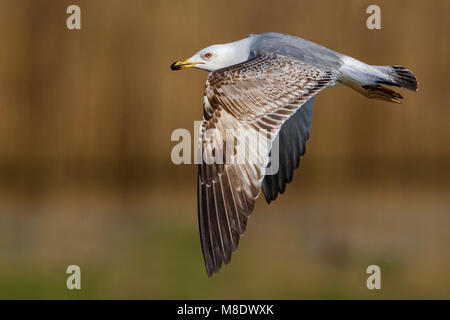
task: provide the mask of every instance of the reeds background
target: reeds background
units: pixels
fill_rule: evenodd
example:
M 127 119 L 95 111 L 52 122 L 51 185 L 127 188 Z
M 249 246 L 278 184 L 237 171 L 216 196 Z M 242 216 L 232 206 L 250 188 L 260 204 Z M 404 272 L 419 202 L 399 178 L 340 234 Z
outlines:
M 450 183 L 450 89 L 449 1 L 330 1 L 245 1 L 47 0 L 0 0 L 0 298 L 322 298 L 450 298 L 450 250 Z M 348 88 L 330 88 L 316 98 L 312 130 L 305 157 L 286 193 L 269 206 L 260 198 L 237 253 L 220 274 L 208 280 L 204 271 L 197 228 L 195 165 L 176 166 L 170 161 L 171 133 L 175 128 L 186 128 L 193 132 L 193 121 L 201 118 L 205 72 L 194 70 L 169 72 L 172 61 L 186 58 L 207 45 L 235 41 L 250 33 L 276 31 L 300 36 L 371 64 L 383 65 L 402 64 L 413 70 L 420 81 L 418 93 L 401 90 L 406 100 L 400 105 L 367 99 Z M 72 263 L 82 267 L 82 291 L 67 291 L 65 270 Z M 382 267 L 382 291 L 367 291 L 365 270 L 372 263 Z M 69 31 L 66 27 L 66 7 L 72 3 L 81 6 L 82 31 Z M 372 3 L 381 6 L 382 30 L 367 30 L 365 9 Z

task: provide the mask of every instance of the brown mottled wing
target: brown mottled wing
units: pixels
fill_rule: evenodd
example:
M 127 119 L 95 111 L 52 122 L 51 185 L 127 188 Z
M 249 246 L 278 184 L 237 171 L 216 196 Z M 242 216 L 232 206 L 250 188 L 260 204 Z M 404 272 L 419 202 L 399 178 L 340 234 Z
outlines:
M 284 122 L 291 117 L 302 104 L 335 81 L 337 74 L 331 71 L 324 71 L 301 62 L 295 59 L 275 54 L 266 54 L 240 64 L 210 73 L 206 83 L 204 102 L 204 115 L 199 140 L 199 144 L 203 155 L 198 174 L 198 208 L 200 235 L 206 269 L 209 276 L 220 270 L 222 263 L 229 264 L 231 257 L 231 253 L 237 249 L 240 235 L 245 231 L 247 220 L 253 209 L 255 201 L 261 192 L 262 184 L 269 161 L 269 153 L 274 139 Z

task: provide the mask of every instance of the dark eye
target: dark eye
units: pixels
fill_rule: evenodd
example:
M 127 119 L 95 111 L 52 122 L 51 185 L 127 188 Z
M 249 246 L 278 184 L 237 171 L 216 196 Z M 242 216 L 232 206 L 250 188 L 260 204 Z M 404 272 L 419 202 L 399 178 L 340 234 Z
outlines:
M 203 57 L 207 59 L 211 58 L 212 57 L 212 53 L 208 52 L 204 54 Z

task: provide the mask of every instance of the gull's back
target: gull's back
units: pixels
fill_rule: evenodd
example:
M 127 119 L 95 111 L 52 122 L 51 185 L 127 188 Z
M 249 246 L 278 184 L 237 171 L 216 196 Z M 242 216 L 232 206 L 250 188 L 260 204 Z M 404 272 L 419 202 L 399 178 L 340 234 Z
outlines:
M 276 53 L 295 58 L 310 65 L 323 69 L 332 69 L 339 70 L 343 64 L 342 59 L 344 55 L 313 42 L 295 36 L 272 32 L 265 33 L 252 35 L 249 36 L 255 38 L 252 45 L 253 53 L 256 54 L 266 52 Z

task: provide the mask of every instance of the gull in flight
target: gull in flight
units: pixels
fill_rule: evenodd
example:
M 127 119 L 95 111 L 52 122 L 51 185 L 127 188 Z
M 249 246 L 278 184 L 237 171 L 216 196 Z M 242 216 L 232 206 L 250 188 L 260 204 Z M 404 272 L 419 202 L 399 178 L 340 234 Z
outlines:
M 199 152 L 223 159 L 223 152 L 231 149 L 233 161 L 214 161 L 203 156 L 198 171 L 198 217 L 202 250 L 208 277 L 220 271 L 222 263 L 229 264 L 232 252 L 237 249 L 240 235 L 245 231 L 248 217 L 252 213 L 256 200 L 262 191 L 268 203 L 276 199 L 278 194 L 284 192 L 286 185 L 292 181 L 294 169 L 298 169 L 300 158 L 304 153 L 310 130 L 314 96 L 328 87 L 345 85 L 368 97 L 398 103 L 403 96 L 386 86 L 402 87 L 414 91 L 418 89 L 416 77 L 411 71 L 402 66 L 380 66 L 370 65 L 298 37 L 277 33 L 264 33 L 249 36 L 236 42 L 214 45 L 204 48 L 187 60 L 174 62 L 171 66 L 172 71 L 192 67 L 208 71 L 203 102 L 203 117 L 199 139 Z M 278 170 L 269 174 L 267 170 L 271 160 L 274 141 L 278 141 Z M 264 135 L 265 144 L 252 141 Z M 229 131 L 232 139 L 230 144 Z

